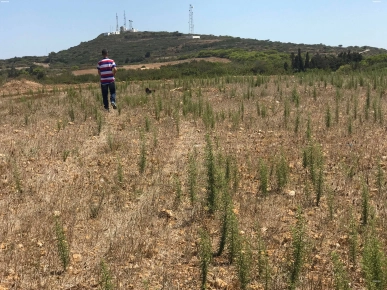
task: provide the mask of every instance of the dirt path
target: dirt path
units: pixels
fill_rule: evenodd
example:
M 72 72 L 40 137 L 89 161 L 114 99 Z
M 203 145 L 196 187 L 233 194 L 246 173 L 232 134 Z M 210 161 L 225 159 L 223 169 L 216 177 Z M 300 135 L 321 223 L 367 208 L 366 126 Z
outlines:
M 177 64 L 190 62 L 195 60 L 198 61 L 219 62 L 225 63 L 229 63 L 231 61 L 229 60 L 224 58 L 210 57 L 208 58 L 196 58 L 183 60 L 171 61 L 167 62 L 149 63 L 145 64 L 129 65 L 119 66 L 119 68 L 130 69 L 158 69 L 162 66 L 171 65 L 175 65 Z M 73 71 L 73 74 L 77 76 L 79 75 L 92 74 L 97 75 L 97 70 L 95 69 L 83 69 L 85 70 L 81 70 Z

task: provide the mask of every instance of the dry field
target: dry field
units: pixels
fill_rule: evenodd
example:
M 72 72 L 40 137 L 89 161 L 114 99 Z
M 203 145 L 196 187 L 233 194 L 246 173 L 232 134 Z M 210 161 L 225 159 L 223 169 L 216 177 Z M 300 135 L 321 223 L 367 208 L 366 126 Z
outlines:
M 252 77 L 233 77 L 145 82 L 117 83 L 118 110 L 102 111 L 99 85 L 50 87 L 31 84 L 35 88 L 16 95 L 9 88 L 1 90 L 0 103 L 0 289 L 205 289 L 270 289 L 386 289 L 386 197 L 385 174 L 387 162 L 385 114 L 387 110 L 386 95 L 387 80 L 385 76 L 365 75 L 346 76 L 309 74 L 296 76 Z M 145 94 L 146 86 L 156 90 L 152 95 Z
M 151 63 L 132 65 L 123 65 L 119 64 L 118 68 L 129 69 L 158 69 L 162 66 L 171 65 L 176 65 L 181 63 L 185 63 L 193 61 L 198 61 L 219 62 L 226 63 L 230 62 L 230 60 L 223 58 L 211 57 L 207 57 L 209 58 L 197 58 L 182 60 L 163 62 L 155 63 Z M 98 73 L 97 69 L 95 68 L 93 69 L 86 69 L 73 71 L 73 74 L 77 76 L 79 75 L 92 74 L 97 75 Z

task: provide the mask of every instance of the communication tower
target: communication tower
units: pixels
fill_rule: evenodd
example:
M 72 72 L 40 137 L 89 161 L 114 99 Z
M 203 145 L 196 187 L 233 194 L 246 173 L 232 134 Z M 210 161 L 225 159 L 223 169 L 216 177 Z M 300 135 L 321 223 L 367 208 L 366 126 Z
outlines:
M 132 25 L 133 21 L 131 20 L 129 20 L 129 30 L 132 31 L 133 29 Z
M 125 9 L 124 12 L 124 27 L 126 32 L 126 27 L 127 29 L 126 24 L 126 20 Z
M 118 15 L 116 12 L 116 32 L 120 31 L 119 30 L 118 19 Z
M 194 8 L 190 3 L 189 10 L 189 34 L 192 35 L 194 34 L 194 29 L 193 14 L 193 8 Z

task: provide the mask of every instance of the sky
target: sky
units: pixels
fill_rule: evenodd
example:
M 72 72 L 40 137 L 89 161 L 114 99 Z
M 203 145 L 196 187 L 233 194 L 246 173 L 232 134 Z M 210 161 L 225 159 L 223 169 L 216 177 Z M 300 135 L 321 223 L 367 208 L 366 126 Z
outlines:
M 308 44 L 323 44 L 331 46 L 369 46 L 387 49 L 387 0 L 246 0 L 233 1 L 227 0 L 125 0 L 0 0 L 0 59 L 27 56 L 42 56 L 78 45 L 83 41 L 90 41 L 103 32 L 108 32 L 116 29 L 116 12 L 118 16 L 119 26 L 123 26 L 125 11 L 128 26 L 131 19 L 133 27 L 139 31 L 163 31 L 189 33 L 189 4 L 193 5 L 194 34 L 230 35 L 235 37 Z

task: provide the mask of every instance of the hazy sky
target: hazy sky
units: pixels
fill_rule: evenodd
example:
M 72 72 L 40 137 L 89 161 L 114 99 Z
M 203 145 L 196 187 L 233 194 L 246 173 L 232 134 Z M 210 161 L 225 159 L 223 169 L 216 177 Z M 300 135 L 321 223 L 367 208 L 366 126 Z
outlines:
M 226 35 L 263 40 L 311 44 L 323 43 L 327 45 L 360 46 L 365 45 L 387 49 L 387 0 L 376 1 L 366 0 L 243 0 L 236 1 L 222 0 L 112 0 L 0 0 L 0 59 L 30 55 L 43 56 L 52 51 L 57 52 L 77 45 L 82 41 L 87 41 L 96 37 L 101 33 L 116 29 L 116 13 L 118 13 L 119 26 L 123 26 L 125 10 L 128 28 L 128 20 L 133 20 L 133 27 L 141 31 L 176 31 L 189 33 L 189 4 L 194 5 L 194 32 L 200 34 Z

